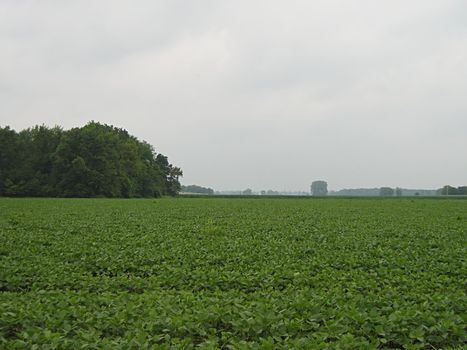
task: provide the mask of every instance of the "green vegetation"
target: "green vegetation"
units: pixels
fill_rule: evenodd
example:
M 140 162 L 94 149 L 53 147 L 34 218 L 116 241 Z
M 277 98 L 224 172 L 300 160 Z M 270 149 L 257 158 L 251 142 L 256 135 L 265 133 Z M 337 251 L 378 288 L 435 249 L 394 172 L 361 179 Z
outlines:
M 163 195 L 176 195 L 180 189 L 179 176 L 183 175 L 180 169 L 169 164 L 167 157 L 156 153 L 151 145 L 128 134 L 126 130 L 95 122 L 91 122 L 83 127 L 65 131 L 58 127 L 50 128 L 39 126 L 24 130 L 18 133 L 8 127 L 0 128 L 0 196 L 84 197 L 157 197 Z
M 0 200 L 0 349 L 120 349 L 178 348 L 271 349 L 283 348 L 306 349 L 465 349 L 466 334 L 467 247 L 467 199 L 356 199 L 190 198 L 138 200 L 94 199 L 4 199 Z
M 314 196 L 325 196 L 328 194 L 327 183 L 326 181 L 319 180 L 317 181 L 313 181 L 310 187 L 310 193 Z
M 438 188 L 437 194 L 440 195 L 467 195 L 467 186 L 460 186 L 456 188 L 448 185 L 445 185 L 443 188 L 439 189 Z
M 189 185 L 185 186 L 181 186 L 181 192 L 199 194 L 212 195 L 214 194 L 214 190 L 212 188 L 208 188 L 196 185 Z
M 393 196 L 395 192 L 393 188 L 389 187 L 381 187 L 379 193 L 380 196 Z

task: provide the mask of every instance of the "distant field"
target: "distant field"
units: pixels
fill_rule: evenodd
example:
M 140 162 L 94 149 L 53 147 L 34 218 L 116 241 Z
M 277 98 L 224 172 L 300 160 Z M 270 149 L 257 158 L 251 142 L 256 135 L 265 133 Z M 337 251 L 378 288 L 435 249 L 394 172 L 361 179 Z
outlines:
M 302 199 L 188 198 L 145 200 L 69 199 L 4 199 L 0 200 L 0 349 L 162 349 L 177 348 L 272 349 L 283 348 L 306 349 L 378 349 L 460 349 L 466 347 L 467 281 L 467 199 Z

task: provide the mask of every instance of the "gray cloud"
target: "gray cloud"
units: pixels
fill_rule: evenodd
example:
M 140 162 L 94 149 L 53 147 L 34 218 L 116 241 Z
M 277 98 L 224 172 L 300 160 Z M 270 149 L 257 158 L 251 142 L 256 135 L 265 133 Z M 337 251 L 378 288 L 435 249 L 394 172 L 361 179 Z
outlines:
M 460 185 L 466 183 L 467 165 L 461 156 L 467 148 L 467 4 L 464 0 L 360 1 L 194 1 L 11 1 L 0 2 L 0 124 L 20 129 L 36 124 L 76 126 L 93 119 L 123 127 L 152 144 L 185 171 L 184 182 L 211 186 L 217 189 L 240 188 L 307 189 L 312 179 L 327 179 L 331 188 L 367 186 L 439 187 L 446 183 Z

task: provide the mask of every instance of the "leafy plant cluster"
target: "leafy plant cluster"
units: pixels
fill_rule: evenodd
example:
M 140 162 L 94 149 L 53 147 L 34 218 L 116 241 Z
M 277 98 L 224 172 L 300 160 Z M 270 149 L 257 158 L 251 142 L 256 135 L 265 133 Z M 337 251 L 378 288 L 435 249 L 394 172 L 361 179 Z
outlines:
M 145 200 L 83 199 L 4 199 L 0 200 L 0 348 L 5 349 L 300 349 L 463 349 L 466 341 L 467 267 L 466 260 L 467 200 L 437 199 L 262 199 L 188 198 Z
M 179 176 L 183 175 L 180 169 L 170 164 L 166 156 L 156 153 L 151 145 L 130 135 L 126 130 L 95 122 L 91 122 L 82 127 L 65 130 L 58 127 L 50 128 L 43 126 L 38 126 L 24 130 L 18 133 L 8 127 L 0 128 L 0 196 L 32 196 L 93 197 L 97 196 L 112 197 L 157 197 L 163 195 L 176 195 L 180 189 Z

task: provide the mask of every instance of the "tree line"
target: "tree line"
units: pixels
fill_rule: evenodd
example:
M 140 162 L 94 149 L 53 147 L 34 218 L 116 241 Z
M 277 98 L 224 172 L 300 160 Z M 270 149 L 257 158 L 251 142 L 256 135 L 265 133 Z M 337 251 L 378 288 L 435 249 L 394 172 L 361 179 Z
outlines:
M 437 193 L 440 195 L 467 195 L 467 186 L 462 186 L 456 187 L 458 188 L 449 185 L 445 185 L 444 187 L 437 190 Z
M 181 192 L 197 194 L 201 194 L 212 195 L 214 194 L 214 190 L 211 188 L 209 188 L 197 185 L 185 185 L 187 186 L 182 185 L 181 188 Z
M 180 190 L 179 177 L 183 175 L 181 169 L 170 164 L 166 156 L 156 153 L 153 147 L 145 141 L 140 141 L 123 129 L 93 121 L 84 126 L 65 130 L 59 127 L 36 126 L 17 132 L 9 127 L 0 127 L 0 195 L 5 196 L 84 197 L 158 197 L 164 195 L 176 195 Z
M 421 190 L 405 189 L 398 187 L 394 188 L 390 187 L 370 188 L 349 189 L 345 189 L 337 191 L 331 191 L 330 195 L 335 196 L 380 196 L 385 197 L 398 196 L 396 197 L 405 196 L 429 196 L 452 195 L 467 195 L 467 186 L 454 187 L 449 185 L 447 185 L 442 188 L 433 190 Z M 327 182 L 321 180 L 312 182 L 310 190 L 311 195 L 316 196 L 324 196 L 328 195 Z
M 430 191 L 430 195 L 467 195 L 467 186 L 452 187 L 452 186 L 447 185 L 442 188 L 435 190 Z M 390 187 L 381 187 L 379 191 L 379 196 L 400 196 L 404 195 L 404 191 L 402 188 L 398 188 L 394 189 Z M 414 196 L 423 195 L 423 191 L 415 191 Z

